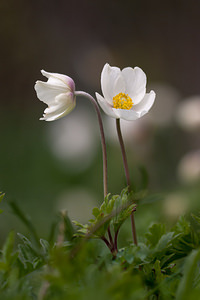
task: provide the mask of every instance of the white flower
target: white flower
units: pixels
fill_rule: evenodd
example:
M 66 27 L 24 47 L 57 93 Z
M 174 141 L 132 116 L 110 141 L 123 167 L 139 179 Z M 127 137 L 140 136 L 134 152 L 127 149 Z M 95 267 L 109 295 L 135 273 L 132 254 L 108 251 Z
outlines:
M 125 68 L 121 71 L 118 67 L 112 67 L 108 64 L 105 64 L 101 74 L 101 86 L 104 98 L 96 92 L 97 101 L 106 114 L 116 119 L 121 118 L 127 120 L 135 120 L 141 117 L 147 113 L 153 105 L 155 98 L 155 92 L 146 93 L 146 76 L 144 72 L 138 67 L 133 68 L 129 67 Z
M 73 80 L 68 76 L 56 73 L 51 73 L 41 70 L 41 72 L 44 76 L 48 78 L 48 82 L 37 81 L 34 88 L 35 88 L 38 98 L 43 102 L 49 106 L 44 111 L 43 118 L 40 118 L 40 120 L 53 121 L 62 117 L 70 113 L 74 108 L 76 104 L 76 99 L 74 94 L 75 90 L 75 85 Z

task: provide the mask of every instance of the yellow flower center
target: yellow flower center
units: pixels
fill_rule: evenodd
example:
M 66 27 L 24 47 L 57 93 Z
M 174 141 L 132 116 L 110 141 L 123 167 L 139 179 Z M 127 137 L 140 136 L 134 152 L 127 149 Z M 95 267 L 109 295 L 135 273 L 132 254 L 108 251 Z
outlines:
M 129 110 L 131 109 L 133 105 L 133 101 L 132 100 L 128 95 L 129 94 L 122 93 L 120 93 L 114 97 L 113 98 L 113 107 L 117 109 L 124 109 Z

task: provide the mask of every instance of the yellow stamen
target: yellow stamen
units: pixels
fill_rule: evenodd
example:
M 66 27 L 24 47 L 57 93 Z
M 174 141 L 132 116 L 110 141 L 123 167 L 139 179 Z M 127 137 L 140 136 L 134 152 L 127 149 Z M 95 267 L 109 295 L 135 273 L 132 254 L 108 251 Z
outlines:
M 124 109 L 129 110 L 131 109 L 133 105 L 133 101 L 132 100 L 128 95 L 129 94 L 122 93 L 120 93 L 114 97 L 113 98 L 113 107 L 117 109 Z

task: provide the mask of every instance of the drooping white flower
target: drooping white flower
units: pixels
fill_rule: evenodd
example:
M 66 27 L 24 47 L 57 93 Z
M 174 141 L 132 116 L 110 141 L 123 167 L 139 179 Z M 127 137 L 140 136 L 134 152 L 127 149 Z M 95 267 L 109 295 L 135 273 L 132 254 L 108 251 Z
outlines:
M 38 99 L 43 102 L 49 106 L 44 111 L 43 117 L 39 120 L 53 121 L 62 117 L 70 113 L 74 108 L 76 104 L 76 99 L 74 94 L 75 90 L 75 85 L 73 80 L 68 76 L 56 73 L 51 73 L 41 70 L 42 75 L 48 78 L 47 82 L 40 81 L 36 81 L 36 83 L 34 87 L 36 91 Z
M 117 119 L 121 118 L 127 120 L 135 120 L 141 117 L 147 113 L 153 105 L 155 98 L 155 92 L 150 90 L 150 93 L 146 93 L 146 76 L 144 72 L 138 67 L 133 68 L 129 67 L 125 68 L 121 71 L 118 67 L 112 67 L 108 64 L 105 64 L 101 74 L 101 84 L 102 92 L 104 97 L 96 93 L 97 100 L 99 104 L 106 114 L 112 117 Z

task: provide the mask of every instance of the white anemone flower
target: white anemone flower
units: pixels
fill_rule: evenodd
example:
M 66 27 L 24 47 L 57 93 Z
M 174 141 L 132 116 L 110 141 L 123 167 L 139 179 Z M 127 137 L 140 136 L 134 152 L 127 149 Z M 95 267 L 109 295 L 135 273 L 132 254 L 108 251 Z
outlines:
M 149 111 L 153 104 L 156 96 L 154 91 L 150 91 L 150 93 L 146 93 L 146 76 L 144 72 L 138 67 L 133 68 L 129 67 L 125 68 L 121 71 L 118 67 L 112 67 L 108 64 L 105 64 L 101 74 L 101 84 L 102 92 L 104 97 L 96 93 L 97 100 L 99 104 L 105 113 L 114 118 L 118 119 L 120 118 L 128 121 L 135 120 L 143 116 Z
M 73 80 L 68 76 L 56 73 L 51 73 L 41 70 L 42 75 L 48 78 L 47 82 L 40 81 L 36 81 L 35 88 L 38 98 L 43 102 L 49 106 L 44 111 L 43 117 L 39 120 L 53 121 L 62 117 L 70 113 L 74 108 L 76 104 L 76 100 L 74 92 L 75 92 L 75 85 Z

